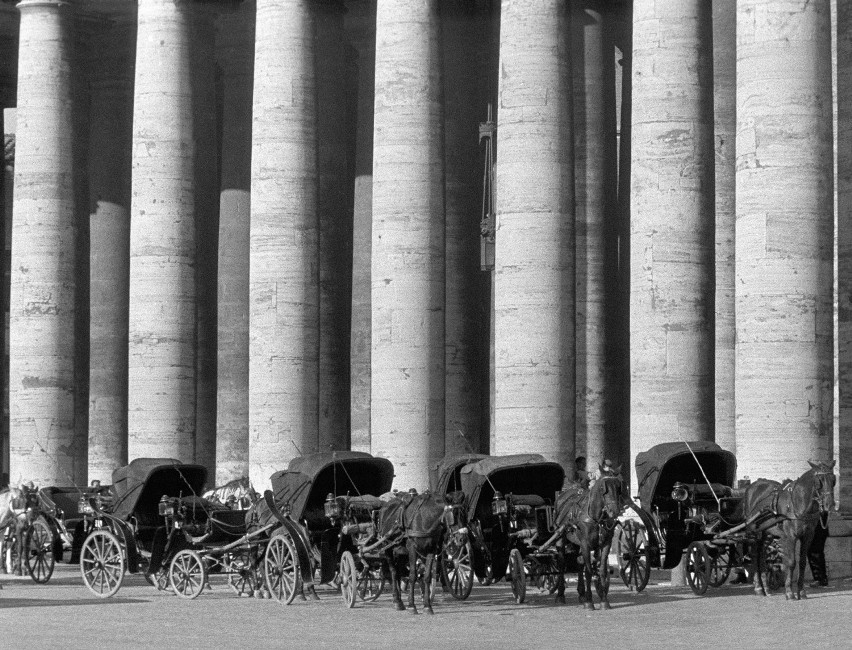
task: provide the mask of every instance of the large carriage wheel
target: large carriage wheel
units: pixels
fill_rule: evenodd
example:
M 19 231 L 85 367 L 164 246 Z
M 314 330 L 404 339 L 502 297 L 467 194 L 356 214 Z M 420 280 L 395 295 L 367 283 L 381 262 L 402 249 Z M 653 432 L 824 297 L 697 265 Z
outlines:
M 709 582 L 710 570 L 710 559 L 703 542 L 693 542 L 688 548 L 687 552 L 686 575 L 689 586 L 696 595 L 703 595 L 707 590 Z
M 364 562 L 361 569 L 358 573 L 357 594 L 362 601 L 369 602 L 375 601 L 384 591 L 385 583 L 385 577 L 381 567 L 375 568 L 371 568 L 369 564 Z
M 38 517 L 27 530 L 24 547 L 25 551 L 24 559 L 27 571 L 35 582 L 41 584 L 47 583 L 51 577 L 55 566 L 53 532 L 44 517 Z
M 229 555 L 226 562 L 225 569 L 228 575 L 227 581 L 229 586 L 237 596 L 241 596 L 245 595 L 252 596 L 257 588 L 256 571 L 254 564 L 252 551 L 249 549 L 244 549 Z
M 264 576 L 267 589 L 274 599 L 283 604 L 289 605 L 302 590 L 300 567 L 295 546 L 289 535 L 284 532 L 280 531 L 274 534 L 268 543 L 264 557 Z
M 106 598 L 116 594 L 122 583 L 125 570 L 125 562 L 124 553 L 118 538 L 108 530 L 95 530 L 87 538 L 83 544 L 80 556 L 80 565 L 83 581 L 92 593 L 101 598 Z
M 353 608 L 356 601 L 356 594 L 358 579 L 358 574 L 355 562 L 354 557 L 350 551 L 344 551 L 340 560 L 340 569 L 339 573 L 341 590 L 346 608 Z
M 519 549 L 512 549 L 509 556 L 509 570 L 511 578 L 512 592 L 516 603 L 520 604 L 524 602 L 526 593 L 526 576 L 522 557 Z
M 650 552 L 646 529 L 642 524 L 632 520 L 626 520 L 620 525 L 621 531 L 617 543 L 617 559 L 621 578 L 627 588 L 632 591 L 640 592 L 646 587 L 649 580 L 651 571 Z
M 708 581 L 710 586 L 716 588 L 722 586 L 727 580 L 729 576 L 733 565 L 735 554 L 734 548 L 730 545 L 722 546 L 708 546 L 707 549 L 710 561 L 710 568 Z
M 170 584 L 176 595 L 186 599 L 195 599 L 201 594 L 208 581 L 207 566 L 198 552 L 190 549 L 183 549 L 176 554 L 171 563 L 169 573 Z
M 461 544 L 444 545 L 441 552 L 440 566 L 442 582 L 448 589 L 452 597 L 457 600 L 464 600 L 468 598 L 472 589 L 474 577 L 472 558 L 472 547 L 468 539 Z

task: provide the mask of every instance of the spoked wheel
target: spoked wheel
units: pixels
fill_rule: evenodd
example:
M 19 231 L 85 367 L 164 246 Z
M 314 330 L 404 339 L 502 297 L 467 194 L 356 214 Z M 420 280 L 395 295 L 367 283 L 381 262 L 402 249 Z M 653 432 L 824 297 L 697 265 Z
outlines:
M 710 546 L 706 549 L 709 556 L 710 564 L 709 579 L 708 577 L 709 586 L 716 588 L 722 586 L 727 580 L 731 572 L 734 556 L 734 552 L 733 547 L 729 546 Z
M 621 524 L 621 533 L 618 538 L 617 555 L 620 576 L 626 587 L 632 591 L 640 592 L 646 587 L 650 577 L 651 567 L 649 550 L 646 531 L 643 525 L 633 520 L 627 520 Z
M 689 547 L 687 552 L 686 575 L 689 586 L 696 595 L 703 595 L 708 589 L 710 570 L 710 560 L 704 544 L 701 542 L 693 542 Z
M 442 582 L 447 588 L 452 597 L 457 600 L 464 600 L 468 598 L 472 590 L 474 575 L 472 561 L 472 547 L 469 541 L 465 540 L 462 544 L 443 545 L 440 565 Z
M 122 583 L 125 570 L 125 563 L 123 550 L 117 537 L 108 530 L 96 530 L 90 534 L 84 542 L 81 550 L 80 559 L 81 574 L 84 582 L 90 591 L 100 598 L 112 597 L 118 591 Z
M 511 578 L 512 592 L 516 603 L 520 604 L 524 602 L 526 593 L 526 576 L 523 563 L 523 559 L 518 549 L 512 549 L 509 558 L 509 570 Z
M 552 595 L 556 592 L 558 585 L 558 575 L 555 573 L 545 573 L 537 576 L 535 582 L 536 586 L 542 594 Z
M 171 563 L 169 573 L 169 580 L 172 588 L 179 597 L 187 599 L 195 599 L 201 594 L 207 583 L 208 577 L 207 567 L 203 559 L 196 551 L 189 549 L 183 549 L 176 554 Z
M 297 553 L 294 544 L 289 535 L 279 532 L 271 538 L 264 555 L 264 575 L 267 589 L 274 599 L 283 604 L 288 605 L 292 603 L 296 595 L 302 591 L 301 576 Z
M 354 557 L 350 551 L 346 551 L 341 555 L 339 575 L 341 584 L 341 591 L 346 608 L 353 608 L 355 604 L 358 579 L 358 574 Z
M 236 595 L 240 597 L 244 595 L 251 596 L 253 595 L 257 587 L 256 573 L 253 565 L 251 552 L 245 551 L 230 556 L 225 566 L 228 576 L 227 580 L 229 586 Z
M 27 571 L 35 582 L 41 584 L 47 583 L 51 577 L 55 566 L 53 532 L 43 517 L 38 517 L 27 530 L 24 549 L 25 553 L 24 559 Z
M 358 573 L 357 592 L 358 598 L 363 601 L 368 602 L 374 601 L 383 593 L 385 585 L 385 578 L 381 568 L 371 568 L 368 563 L 363 563 L 361 569 Z

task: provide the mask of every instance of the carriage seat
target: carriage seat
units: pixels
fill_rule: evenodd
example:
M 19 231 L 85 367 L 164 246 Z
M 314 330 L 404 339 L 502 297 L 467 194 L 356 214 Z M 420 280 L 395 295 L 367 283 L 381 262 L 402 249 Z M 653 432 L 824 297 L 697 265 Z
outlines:
M 511 494 L 512 505 L 519 506 L 539 507 L 547 504 L 544 498 L 538 495 L 532 494 L 522 495 L 524 494 L 519 495 Z
M 370 495 L 364 495 L 360 496 L 349 497 L 349 505 L 352 507 L 363 510 L 369 510 L 371 511 L 378 510 L 386 503 L 381 498 Z
M 716 497 L 721 498 L 730 497 L 732 489 L 729 487 L 719 483 L 711 483 L 712 489 L 706 484 L 696 484 L 692 487 L 693 495 L 697 498 L 713 499 L 713 495 L 715 492 Z

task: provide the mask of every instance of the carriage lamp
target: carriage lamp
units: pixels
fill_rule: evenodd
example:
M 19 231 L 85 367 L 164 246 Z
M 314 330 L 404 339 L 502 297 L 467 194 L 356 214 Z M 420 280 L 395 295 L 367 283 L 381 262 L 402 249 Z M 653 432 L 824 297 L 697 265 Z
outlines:
M 161 516 L 169 517 L 174 516 L 175 512 L 175 506 L 174 501 L 170 499 L 167 495 L 163 495 L 158 505 L 158 511 Z
M 679 483 L 675 483 L 671 494 L 671 498 L 676 501 L 681 502 L 685 501 L 689 498 L 689 493 L 686 487 Z
M 85 514 L 93 514 L 94 510 L 88 498 L 84 496 L 81 496 L 78 506 L 78 512 Z
M 508 510 L 507 502 L 502 493 L 496 490 L 492 502 L 492 513 L 495 515 L 507 514 Z
M 340 515 L 340 508 L 338 503 L 333 494 L 329 493 L 327 496 L 324 506 L 325 515 L 330 519 L 337 519 Z

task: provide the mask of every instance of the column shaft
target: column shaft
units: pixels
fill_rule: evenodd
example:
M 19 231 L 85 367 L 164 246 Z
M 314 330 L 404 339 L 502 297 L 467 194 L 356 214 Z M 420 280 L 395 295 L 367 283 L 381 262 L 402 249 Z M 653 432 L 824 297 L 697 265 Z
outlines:
M 839 466 L 840 507 L 844 513 L 852 512 L 852 4 L 838 1 L 836 18 L 837 40 L 837 131 L 836 135 L 837 171 L 837 251 L 838 337 L 839 447 L 837 451 Z

